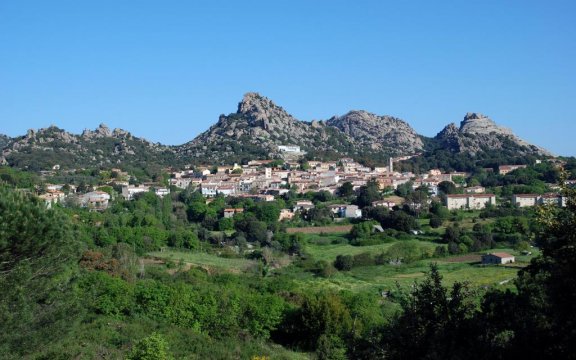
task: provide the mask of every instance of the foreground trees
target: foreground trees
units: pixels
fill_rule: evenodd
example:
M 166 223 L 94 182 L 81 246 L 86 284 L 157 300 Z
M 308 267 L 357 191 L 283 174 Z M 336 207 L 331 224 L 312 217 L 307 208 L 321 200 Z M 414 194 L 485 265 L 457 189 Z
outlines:
M 531 264 L 522 270 L 515 282 L 518 292 L 491 290 L 480 298 L 473 296 L 464 284 L 455 283 L 450 291 L 442 285 L 441 279 L 434 265 L 425 281 L 418 284 L 405 300 L 401 302 L 403 311 L 393 325 L 382 330 L 381 336 L 370 352 L 375 358 L 410 359 L 508 359 L 513 358 L 576 359 L 576 190 L 565 188 L 563 193 L 569 198 L 567 208 L 544 207 L 540 209 L 539 220 L 542 227 L 537 237 L 537 243 L 542 251 L 542 255 L 532 260 Z M 480 301 L 480 306 L 475 305 L 474 298 Z
M 78 309 L 72 286 L 76 275 L 77 262 L 79 258 L 73 229 L 69 219 L 57 211 L 46 210 L 44 203 L 26 195 L 0 186 L 0 325 L 0 354 L 23 354 L 29 349 L 40 346 L 55 339 L 69 328 L 69 323 Z

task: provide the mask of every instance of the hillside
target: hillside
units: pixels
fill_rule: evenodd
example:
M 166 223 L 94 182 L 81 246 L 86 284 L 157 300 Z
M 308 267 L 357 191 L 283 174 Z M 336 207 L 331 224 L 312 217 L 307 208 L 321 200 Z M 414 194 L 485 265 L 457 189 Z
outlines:
M 106 125 L 102 124 L 95 130 L 86 130 L 80 135 L 70 133 L 55 126 L 34 130 L 29 130 L 26 135 L 11 139 L 2 151 L 0 162 L 9 164 L 10 166 L 32 170 L 47 170 L 58 164 L 62 169 L 92 166 L 111 166 L 128 165 L 146 167 L 154 164 L 161 165 L 171 164 L 175 159 L 174 152 L 170 147 L 152 143 L 144 139 L 135 137 L 130 133 L 121 129 L 110 130 Z

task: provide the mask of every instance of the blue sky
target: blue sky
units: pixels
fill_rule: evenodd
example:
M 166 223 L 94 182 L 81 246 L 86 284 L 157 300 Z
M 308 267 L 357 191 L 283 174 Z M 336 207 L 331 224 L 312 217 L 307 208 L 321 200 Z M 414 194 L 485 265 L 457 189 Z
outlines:
M 0 1 L 0 132 L 13 136 L 24 134 L 28 128 L 46 127 L 52 124 L 76 133 L 103 123 L 164 144 L 180 144 L 190 140 L 216 122 L 220 114 L 234 112 L 245 91 L 256 91 L 270 98 L 300 120 L 324 119 L 356 109 L 400 117 L 410 123 L 418 133 L 432 137 L 451 121 L 459 124 L 466 112 L 482 112 L 527 140 L 561 155 L 576 155 L 575 125 L 576 83 L 576 1 L 517 0 L 419 1 L 281 1 L 34 1 Z

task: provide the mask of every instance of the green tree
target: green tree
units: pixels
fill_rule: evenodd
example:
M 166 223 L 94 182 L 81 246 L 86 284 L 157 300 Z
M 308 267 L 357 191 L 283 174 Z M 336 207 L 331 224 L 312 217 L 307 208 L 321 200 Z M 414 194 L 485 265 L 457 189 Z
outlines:
M 568 198 L 568 206 L 564 209 L 549 206 L 541 207 L 538 213 L 538 221 L 543 227 L 537 235 L 536 241 L 543 254 L 532 260 L 529 266 L 520 271 L 516 283 L 518 290 L 517 295 L 507 294 L 497 297 L 498 301 L 492 301 L 486 315 L 486 324 L 507 309 L 513 304 L 513 316 L 508 323 L 499 322 L 491 332 L 493 339 L 503 333 L 509 334 L 509 340 L 505 348 L 507 354 L 513 356 L 529 356 L 535 358 L 573 358 L 576 350 L 576 276 L 576 225 L 576 190 L 563 185 L 563 194 Z M 563 179 L 568 175 L 563 174 Z
M 353 186 L 351 182 L 347 181 L 348 182 L 344 182 L 338 189 L 338 192 L 337 192 L 340 197 L 342 197 L 346 198 L 354 195 L 354 191 Z
M 149 336 L 136 342 L 133 347 L 130 353 L 127 357 L 127 360 L 170 360 L 175 359 L 170 354 L 168 350 L 168 344 L 163 336 L 157 333 L 154 333 Z
M 438 190 L 442 192 L 444 194 L 455 194 L 457 191 L 456 185 L 453 182 L 449 181 L 443 181 L 438 184 Z
M 363 239 L 368 238 L 372 235 L 373 231 L 373 226 L 377 224 L 375 221 L 365 221 L 353 225 L 353 226 L 350 232 L 350 237 L 353 239 Z
M 383 199 L 380 192 L 378 182 L 371 180 L 364 186 L 360 187 L 358 196 L 356 202 L 358 206 L 362 208 L 364 207 L 371 206 L 372 202 Z
M 475 307 L 473 294 L 465 283 L 455 282 L 449 291 L 442 284 L 442 278 L 436 265 L 432 263 L 428 274 L 422 283 L 416 284 L 409 296 L 401 302 L 403 312 L 390 328 L 389 339 L 389 357 L 393 359 L 461 359 L 469 356 L 468 344 L 475 339 L 473 318 L 475 314 Z
M 78 308 L 77 298 L 74 294 L 72 285 L 75 277 L 79 258 L 78 245 L 75 232 L 68 218 L 59 209 L 47 210 L 43 202 L 33 198 L 0 186 L 0 290 L 0 350 L 5 354 L 13 353 L 22 355 L 57 339 L 68 331 Z
M 320 338 L 324 335 L 329 338 L 330 345 L 326 343 L 326 346 L 334 347 L 340 347 L 336 338 L 341 338 L 350 331 L 352 324 L 352 320 L 349 311 L 338 295 L 329 293 L 331 294 L 321 294 L 317 296 L 309 296 L 305 299 L 298 316 L 298 321 L 300 329 L 299 336 L 301 342 L 304 348 L 310 349 L 314 349 L 318 348 Z

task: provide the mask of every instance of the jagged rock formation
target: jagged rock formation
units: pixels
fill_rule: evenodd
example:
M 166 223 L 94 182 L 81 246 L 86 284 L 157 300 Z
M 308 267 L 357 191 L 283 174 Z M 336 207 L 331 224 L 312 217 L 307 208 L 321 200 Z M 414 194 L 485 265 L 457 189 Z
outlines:
M 479 113 L 467 113 L 459 128 L 453 123 L 448 125 L 440 132 L 436 135 L 435 139 L 439 141 L 442 146 L 455 153 L 467 153 L 474 155 L 480 152 L 485 151 L 501 150 L 514 151 L 519 155 L 524 154 L 528 154 L 550 156 L 550 152 L 544 149 L 528 143 L 518 137 L 509 129 L 499 126 L 492 120 L 488 117 Z
M 419 135 L 405 122 L 397 118 L 386 116 L 380 116 L 364 111 L 351 111 L 342 116 L 329 119 L 326 124 L 337 128 L 349 136 L 358 145 L 369 148 L 376 151 L 383 150 L 394 153 L 412 154 L 421 151 L 423 147 L 423 143 Z
M 35 170 L 47 170 L 58 164 L 62 168 L 75 168 L 99 165 L 116 165 L 128 163 L 135 163 L 162 164 L 174 159 L 174 150 L 168 147 L 135 137 L 125 130 L 119 129 L 110 130 L 106 125 L 102 124 L 95 130 L 86 130 L 80 135 L 72 134 L 54 126 L 37 130 L 29 129 L 26 135 L 11 139 L 1 152 L 0 161 L 13 166 Z
M 305 122 L 296 119 L 270 100 L 256 93 L 247 93 L 239 104 L 237 112 L 228 116 L 220 115 L 219 122 L 190 142 L 181 147 L 181 156 L 207 160 L 212 162 L 237 161 L 255 156 L 264 157 L 274 157 L 278 155 L 278 145 L 297 145 L 307 152 L 357 157 L 376 153 L 385 157 L 415 152 L 422 149 L 422 142 L 419 137 L 408 124 L 398 119 L 384 116 L 382 117 L 362 111 L 353 111 L 341 117 L 334 117 L 326 122 L 322 121 Z

